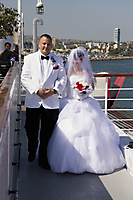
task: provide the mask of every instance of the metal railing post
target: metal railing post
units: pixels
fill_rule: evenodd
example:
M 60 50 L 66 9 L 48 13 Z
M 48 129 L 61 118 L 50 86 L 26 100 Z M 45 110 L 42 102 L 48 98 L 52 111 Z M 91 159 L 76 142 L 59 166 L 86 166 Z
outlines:
M 108 77 L 106 77 L 105 91 L 105 113 L 107 116 L 107 107 L 108 93 Z

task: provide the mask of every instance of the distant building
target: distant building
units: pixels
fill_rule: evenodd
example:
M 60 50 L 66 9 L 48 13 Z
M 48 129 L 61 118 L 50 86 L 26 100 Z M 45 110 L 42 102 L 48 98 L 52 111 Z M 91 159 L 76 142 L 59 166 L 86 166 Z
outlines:
M 52 41 L 53 46 L 56 47 L 57 43 L 57 39 L 55 38 L 53 38 Z
M 118 28 L 115 28 L 114 31 L 114 41 L 116 44 L 114 48 L 118 48 L 119 50 L 120 46 L 120 30 L 122 29 Z
M 73 43 L 69 42 L 71 43 L 67 42 L 62 42 L 63 47 L 66 49 L 70 49 L 74 48 L 74 47 Z
M 63 46 L 59 39 L 55 38 L 52 39 L 52 44 L 54 48 L 59 49 L 57 48 L 62 48 Z

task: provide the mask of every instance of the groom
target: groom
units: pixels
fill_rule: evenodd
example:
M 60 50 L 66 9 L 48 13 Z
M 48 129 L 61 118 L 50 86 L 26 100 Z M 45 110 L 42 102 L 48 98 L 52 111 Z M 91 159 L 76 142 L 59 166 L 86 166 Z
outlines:
M 47 148 L 48 142 L 51 136 L 58 117 L 59 111 L 59 103 L 58 96 L 63 90 L 66 84 L 66 75 L 65 70 L 63 64 L 63 59 L 60 57 L 55 55 L 50 52 L 52 48 L 52 40 L 51 36 L 47 34 L 44 34 L 40 36 L 39 46 L 40 50 L 39 51 L 29 55 L 24 58 L 24 63 L 21 78 L 23 84 L 26 88 L 26 97 L 25 101 L 26 111 L 26 116 L 25 129 L 27 134 L 28 140 L 28 161 L 32 162 L 35 158 L 36 152 L 38 145 L 38 138 L 39 126 L 40 128 L 40 132 L 39 153 L 39 165 L 45 169 L 49 169 L 50 167 L 48 163 L 47 156 Z

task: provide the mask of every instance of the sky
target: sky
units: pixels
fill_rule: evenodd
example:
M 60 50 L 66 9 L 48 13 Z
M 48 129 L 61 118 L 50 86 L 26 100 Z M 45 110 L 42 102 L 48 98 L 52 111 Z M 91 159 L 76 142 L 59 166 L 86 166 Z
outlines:
M 56 38 L 65 39 L 72 39 L 89 41 L 92 40 L 108 42 L 112 42 L 114 39 L 114 28 L 121 28 L 121 42 L 128 41 L 133 41 L 133 25 L 132 21 L 133 17 L 133 0 L 72 0 L 42 0 L 42 2 L 45 7 L 45 13 L 42 15 L 38 15 L 36 11 L 36 6 L 37 0 L 21 0 L 22 4 L 22 10 L 24 17 L 24 35 L 33 35 L 33 20 L 36 18 L 41 18 L 43 21 L 43 25 L 39 25 L 37 22 L 37 35 L 39 36 L 43 33 L 47 33 Z M 6 7 L 18 8 L 18 0 L 0 0 Z

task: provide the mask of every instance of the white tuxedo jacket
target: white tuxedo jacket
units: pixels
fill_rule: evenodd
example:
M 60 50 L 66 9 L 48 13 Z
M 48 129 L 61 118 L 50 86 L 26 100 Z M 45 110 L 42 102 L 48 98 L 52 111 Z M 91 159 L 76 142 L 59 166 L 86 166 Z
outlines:
M 62 58 L 51 53 L 50 52 L 50 57 L 48 61 L 48 65 L 46 70 L 45 68 L 45 78 L 43 81 L 42 76 L 40 57 L 40 55 L 41 57 L 40 50 L 37 52 L 24 57 L 24 63 L 22 71 L 21 78 L 22 84 L 26 87 L 26 91 L 25 106 L 31 108 L 37 108 L 41 105 L 46 108 L 50 109 L 54 109 L 59 108 L 59 103 L 58 96 L 59 95 L 55 94 L 51 96 L 46 99 L 43 99 L 36 94 L 37 90 L 41 88 L 51 88 L 56 90 L 60 94 L 63 90 L 66 84 L 67 80 Z M 52 59 L 53 60 L 55 61 L 53 63 Z

